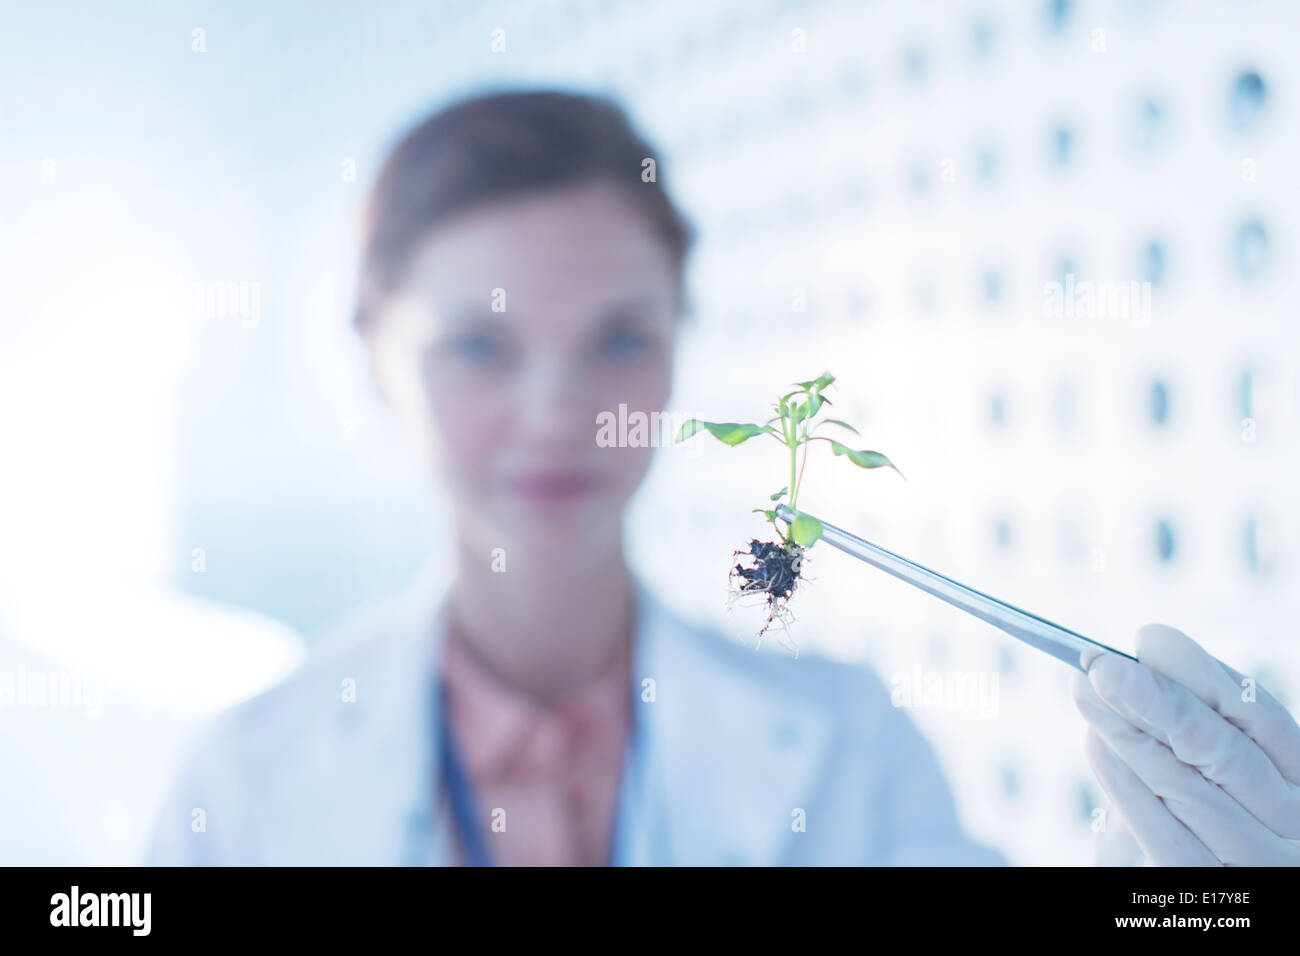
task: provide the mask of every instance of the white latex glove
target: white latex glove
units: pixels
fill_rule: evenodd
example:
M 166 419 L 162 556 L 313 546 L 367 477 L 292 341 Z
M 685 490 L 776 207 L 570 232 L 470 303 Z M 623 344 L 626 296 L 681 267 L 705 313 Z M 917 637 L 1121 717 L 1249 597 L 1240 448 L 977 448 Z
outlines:
M 1078 707 L 1090 726 L 1085 749 L 1094 772 L 1121 817 L 1113 833 L 1110 819 L 1098 851 L 1098 863 L 1134 862 L 1125 851 L 1131 837 L 1153 865 L 1300 865 L 1300 725 L 1275 698 L 1205 651 L 1182 632 L 1165 625 L 1149 624 L 1137 631 L 1137 662 L 1107 652 L 1085 652 L 1082 661 L 1088 672 L 1073 674 L 1072 691 Z
M 1141 866 L 1148 861 L 1118 807 L 1112 804 L 1106 816 L 1106 827 L 1098 835 L 1095 845 L 1095 866 Z M 1089 730 L 1089 737 L 1101 741 Z

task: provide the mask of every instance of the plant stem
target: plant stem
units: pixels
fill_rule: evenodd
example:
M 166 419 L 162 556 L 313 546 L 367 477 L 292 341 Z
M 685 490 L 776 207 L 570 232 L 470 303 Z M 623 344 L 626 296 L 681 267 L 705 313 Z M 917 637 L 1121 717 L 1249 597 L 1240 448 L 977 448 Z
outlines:
M 797 453 L 797 442 L 790 442 L 790 456 L 791 460 L 790 467 L 791 506 L 792 510 L 796 506 L 798 489 L 795 469 Z
M 782 432 L 785 437 L 785 443 L 790 451 L 791 458 L 790 481 L 790 509 L 794 509 L 797 497 L 797 488 L 795 468 L 795 453 L 797 446 L 793 432 L 797 430 L 797 426 L 789 427 L 786 418 L 782 416 Z M 782 532 L 782 540 L 788 546 L 793 541 L 793 521 L 788 526 L 786 531 Z
M 803 440 L 802 441 L 804 453 L 802 462 L 799 469 L 798 480 L 801 485 L 804 470 L 806 468 L 808 453 L 808 440 L 810 425 L 805 421 Z

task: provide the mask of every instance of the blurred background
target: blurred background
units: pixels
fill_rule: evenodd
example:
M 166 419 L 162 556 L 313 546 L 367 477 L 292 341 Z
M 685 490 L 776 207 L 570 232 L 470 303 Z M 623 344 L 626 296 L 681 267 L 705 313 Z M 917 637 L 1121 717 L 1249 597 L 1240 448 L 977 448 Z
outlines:
M 280 679 L 303 660 L 323 626 L 402 588 L 425 556 L 446 560 L 439 508 L 379 407 L 349 325 L 360 206 L 386 149 L 417 116 L 463 93 L 514 86 L 573 86 L 617 95 L 661 152 L 661 176 L 701 231 L 691 271 L 696 315 L 681 351 L 673 409 L 715 420 L 760 421 L 785 383 L 833 371 L 835 410 L 908 475 L 861 471 L 831 456 L 811 464 L 800 504 L 811 513 L 1092 637 L 1131 650 L 1135 628 L 1158 619 L 1181 628 L 1294 708 L 1300 703 L 1298 471 L 1300 336 L 1296 323 L 1300 66 L 1293 51 L 1300 11 L 1286 0 L 1023 0 L 738 2 L 178 3 L 47 3 L 8 13 L 0 42 L 0 684 L 0 862 L 133 863 L 187 734 L 202 720 Z M 1090 863 L 1093 813 L 1106 802 L 1082 758 L 1083 725 L 1068 694 L 1069 669 L 827 548 L 815 549 L 793 611 L 801 650 L 872 663 L 937 747 L 968 829 L 1021 864 Z M 634 559 L 668 603 L 752 641 L 758 610 L 723 607 L 731 552 L 766 527 L 754 513 L 785 476 L 777 448 L 662 448 L 632 516 Z M 916 691 L 965 682 L 986 688 L 978 699 Z

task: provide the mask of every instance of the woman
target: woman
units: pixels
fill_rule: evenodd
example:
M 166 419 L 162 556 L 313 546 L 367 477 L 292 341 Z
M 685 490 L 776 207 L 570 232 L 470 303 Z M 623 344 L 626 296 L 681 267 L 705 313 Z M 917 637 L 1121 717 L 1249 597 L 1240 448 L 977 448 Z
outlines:
M 402 604 L 281 686 L 237 708 L 213 729 L 159 818 L 152 862 L 305 864 L 992 864 L 1003 857 L 964 834 L 932 750 L 871 671 L 804 656 L 760 655 L 675 615 L 629 569 L 624 552 L 624 510 L 650 465 L 650 447 L 600 448 L 594 436 L 601 411 L 662 411 L 669 396 L 692 231 L 650 171 L 655 153 L 606 100 L 559 93 L 507 93 L 462 101 L 426 119 L 400 142 L 385 165 L 369 202 L 356 324 L 367 344 L 380 388 L 451 494 L 457 562 L 449 579 L 427 573 Z

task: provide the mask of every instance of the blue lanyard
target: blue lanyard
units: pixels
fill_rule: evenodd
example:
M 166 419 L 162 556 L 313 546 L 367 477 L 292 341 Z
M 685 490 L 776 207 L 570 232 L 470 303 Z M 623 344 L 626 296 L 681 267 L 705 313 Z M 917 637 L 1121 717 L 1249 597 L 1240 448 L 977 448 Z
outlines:
M 454 739 L 447 707 L 444 702 L 438 724 L 442 777 L 446 784 L 455 826 L 469 866 L 494 866 L 477 813 L 472 784 Z M 613 830 L 613 838 L 609 840 L 609 853 L 606 864 L 613 867 L 618 856 L 618 838 L 622 830 L 620 820 L 616 819 Z M 628 759 L 624 759 L 620 791 L 628 785 Z M 616 817 L 621 818 L 623 801 L 621 792 L 617 802 Z M 639 732 L 638 721 L 634 721 L 630 736 L 635 738 Z M 438 695 L 440 701 L 445 701 L 446 695 L 444 691 Z M 632 752 L 629 747 L 627 758 Z
M 439 721 L 441 737 L 442 774 L 447 786 L 456 829 L 469 866 L 493 866 L 492 860 L 486 845 L 474 803 L 472 785 L 454 740 L 445 706 L 444 713 Z

